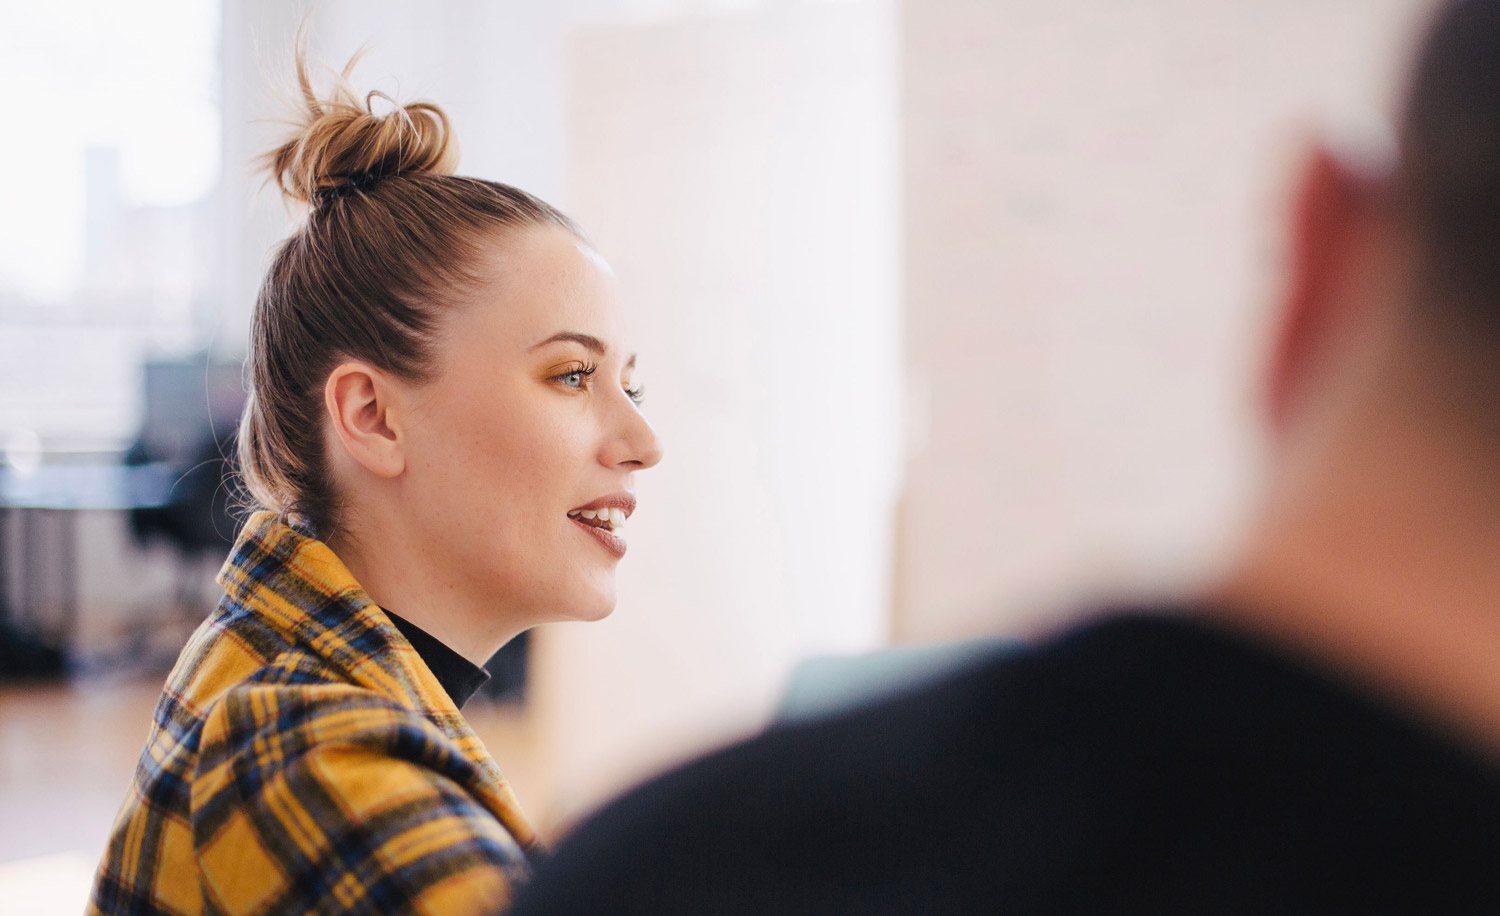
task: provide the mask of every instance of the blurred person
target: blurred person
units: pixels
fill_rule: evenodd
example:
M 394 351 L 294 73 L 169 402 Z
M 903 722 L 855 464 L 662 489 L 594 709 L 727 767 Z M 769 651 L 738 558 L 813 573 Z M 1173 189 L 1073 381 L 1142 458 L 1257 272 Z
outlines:
M 1272 475 L 1263 510 L 1219 584 L 1181 605 L 1118 608 L 1054 634 L 1027 654 L 983 661 L 937 685 L 817 722 L 782 726 L 654 780 L 604 809 L 574 833 L 522 895 L 518 915 L 636 914 L 1283 913 L 1500 913 L 1500 358 L 1500 20 L 1500 0 L 1467 0 L 1443 5 L 1413 70 L 1393 157 L 1356 159 L 1327 146 L 1310 154 L 1291 205 L 1289 274 L 1265 385 Z
M 530 872 L 537 839 L 495 763 L 458 710 L 488 676 L 480 666 L 516 633 L 543 621 L 602 619 L 615 607 L 615 568 L 627 548 L 621 529 L 634 508 L 633 474 L 658 462 L 659 444 L 644 418 L 610 270 L 569 217 L 533 196 L 503 184 L 451 174 L 457 156 L 447 117 L 436 105 L 419 101 L 378 116 L 347 84 L 352 62 L 325 98 L 313 92 L 302 53 L 297 69 L 305 108 L 296 133 L 266 159 L 283 196 L 310 209 L 306 222 L 277 249 L 256 302 L 249 351 L 250 396 L 239 434 L 240 470 L 257 510 L 246 522 L 219 578 L 225 597 L 183 650 L 155 712 L 149 739 L 96 877 L 91 913 L 480 913 L 502 906 Z

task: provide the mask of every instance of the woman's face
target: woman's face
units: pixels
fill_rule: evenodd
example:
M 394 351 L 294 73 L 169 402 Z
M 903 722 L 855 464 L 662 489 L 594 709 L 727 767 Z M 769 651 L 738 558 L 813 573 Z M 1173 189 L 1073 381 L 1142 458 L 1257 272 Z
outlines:
M 548 227 L 528 230 L 494 245 L 488 279 L 472 299 L 445 316 L 435 375 L 412 391 L 402 502 L 411 508 L 420 542 L 431 546 L 430 562 L 467 598 L 494 596 L 497 614 L 520 626 L 556 619 L 597 619 L 610 613 L 615 603 L 614 570 L 625 551 L 625 519 L 634 509 L 634 473 L 657 464 L 661 453 L 654 431 L 639 411 L 633 354 L 623 334 L 611 271 L 598 255 L 564 229 Z

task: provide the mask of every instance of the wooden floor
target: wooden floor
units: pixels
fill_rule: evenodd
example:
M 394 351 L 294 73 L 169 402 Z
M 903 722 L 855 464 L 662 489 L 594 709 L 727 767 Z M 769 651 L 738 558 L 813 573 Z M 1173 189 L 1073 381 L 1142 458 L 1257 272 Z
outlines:
M 126 792 L 146 735 L 163 676 L 93 677 L 79 682 L 0 686 L 0 902 L 0 911 L 9 916 L 45 916 L 81 913 L 92 875 L 116 812 Z M 533 734 L 533 724 L 520 706 L 492 704 L 476 697 L 465 710 L 466 716 L 500 763 L 525 807 L 533 813 L 549 809 L 545 772 Z M 548 824 L 537 824 L 545 836 Z

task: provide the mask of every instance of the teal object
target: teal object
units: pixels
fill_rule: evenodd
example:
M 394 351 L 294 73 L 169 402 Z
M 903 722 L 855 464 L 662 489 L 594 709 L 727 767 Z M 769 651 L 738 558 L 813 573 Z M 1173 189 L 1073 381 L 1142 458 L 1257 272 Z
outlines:
M 774 720 L 780 724 L 804 722 L 836 714 L 938 681 L 967 667 L 1000 654 L 1022 651 L 1026 645 L 1013 639 L 987 638 L 937 645 L 899 648 L 864 654 L 816 656 L 801 663 L 792 671 Z

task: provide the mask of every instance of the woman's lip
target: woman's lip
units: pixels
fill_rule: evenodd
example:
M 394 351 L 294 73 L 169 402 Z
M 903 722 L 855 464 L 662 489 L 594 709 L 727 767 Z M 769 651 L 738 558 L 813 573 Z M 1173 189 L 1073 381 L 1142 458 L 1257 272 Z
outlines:
M 626 553 L 627 545 L 625 540 L 602 528 L 586 525 L 581 520 L 575 518 L 570 519 L 577 527 L 582 529 L 612 555 L 617 559 L 622 558 Z
M 603 497 L 585 505 L 573 508 L 570 512 L 585 511 L 597 511 L 601 509 L 621 509 L 627 518 L 634 513 L 637 503 L 635 496 L 629 492 L 623 492 Z

